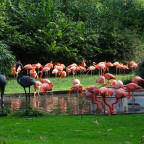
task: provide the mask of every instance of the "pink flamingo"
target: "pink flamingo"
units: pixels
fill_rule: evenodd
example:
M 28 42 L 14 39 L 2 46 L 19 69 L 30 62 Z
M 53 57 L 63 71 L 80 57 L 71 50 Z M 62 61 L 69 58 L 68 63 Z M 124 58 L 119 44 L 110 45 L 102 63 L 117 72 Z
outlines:
M 115 78 L 112 74 L 108 73 L 105 73 L 107 74 L 104 74 L 105 80 L 106 78 L 111 85 L 110 79 L 111 80 L 112 79 L 116 80 L 116 76 Z
M 113 95 L 113 91 L 112 90 L 105 87 L 101 87 L 99 90 L 101 96 L 102 96 L 104 103 L 108 106 L 110 110 L 110 114 L 112 114 L 112 109 L 111 105 L 107 102 L 106 101 L 106 96 L 112 96 Z
M 32 65 L 30 64 L 28 64 L 26 65 L 22 68 L 27 70 L 27 74 L 28 76 L 28 72 L 31 68 L 32 70 Z
M 78 84 L 80 84 L 80 80 L 76 79 L 73 80 L 73 85 Z
M 44 95 L 46 91 L 51 91 L 53 87 L 53 84 L 51 83 L 47 84 L 49 83 L 43 83 L 41 86 L 41 92 L 43 92 L 43 96 Z
M 125 92 L 123 88 L 120 88 L 116 90 L 115 93 L 116 100 L 113 104 L 112 102 L 112 111 L 114 108 L 113 109 L 114 104 L 117 104 L 120 98 L 121 99 L 127 97 L 128 97 L 127 93 Z
M 96 100 L 96 101 L 101 103 L 104 109 L 105 107 L 105 106 L 102 102 L 102 101 L 97 98 L 97 97 L 99 93 L 99 87 L 98 87 L 95 85 L 91 85 L 87 88 L 84 89 L 87 90 L 93 94 L 94 94 L 94 100 Z M 99 109 L 98 103 L 97 106 Z
M 130 83 L 126 85 L 126 89 L 129 95 L 128 99 L 130 99 L 131 95 L 130 91 L 131 92 L 133 93 L 136 89 L 143 89 L 143 88 L 135 83 Z
M 39 90 L 42 85 L 42 83 L 38 81 L 36 81 L 36 85 L 33 85 L 33 86 L 35 90 L 34 94 L 34 98 L 35 98 L 36 92 L 37 89 L 38 91 L 38 96 L 39 94 Z
M 103 76 L 99 76 L 96 81 L 96 83 L 100 83 L 101 84 L 106 85 L 110 82 L 108 81 L 106 84 L 105 81 L 105 77 Z
M 30 70 L 29 74 L 30 72 L 30 77 L 33 78 L 38 78 L 38 75 L 36 71 L 35 72 L 35 67 L 34 67 Z
M 144 82 L 144 79 L 140 78 L 142 77 L 136 76 L 133 78 L 132 79 L 132 83 L 134 83 L 138 84 L 142 82 Z
M 123 82 L 120 80 L 118 80 L 114 86 L 115 89 L 123 88 L 124 90 Z
M 82 95 L 83 93 L 83 86 L 80 84 L 76 84 L 72 87 L 71 87 L 67 95 L 69 98 L 69 96 L 72 90 L 73 91 L 80 91 Z

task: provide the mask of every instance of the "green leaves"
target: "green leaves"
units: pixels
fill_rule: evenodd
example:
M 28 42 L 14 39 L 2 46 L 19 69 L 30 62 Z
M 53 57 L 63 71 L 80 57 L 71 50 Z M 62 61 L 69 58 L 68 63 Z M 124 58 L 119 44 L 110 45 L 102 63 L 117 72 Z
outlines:
M 7 44 L 6 46 L 1 40 L 0 42 L 0 74 L 9 75 L 11 71 L 11 67 L 15 62 L 15 58 L 12 54 L 7 48 Z
M 137 61 L 139 57 L 141 62 L 143 55 L 143 50 L 144 33 L 143 29 L 144 25 L 143 19 L 144 9 L 144 2 L 137 0 L 133 1 L 129 0 L 125 1 L 121 0 L 95 0 L 97 1 L 91 0 L 72 0 L 74 1 L 68 0 L 67 1 L 61 0 L 40 0 L 42 1 L 34 0 L 5 0 L 0 5 L 1 14 L 0 15 L 0 39 L 4 41 L 8 45 L 10 49 L 15 55 L 19 59 L 25 64 L 31 62 L 29 63 L 37 62 L 46 63 L 51 60 L 56 61 L 63 61 L 63 55 L 67 60 L 65 64 L 69 64 L 73 62 L 79 63 L 83 58 L 90 63 L 95 60 L 98 62 L 103 61 L 110 61 L 114 62 L 115 60 L 119 61 L 124 60 L 124 62 L 128 62 L 132 58 Z M 136 59 L 135 53 L 139 56 Z M 127 53 L 130 52 L 130 55 Z

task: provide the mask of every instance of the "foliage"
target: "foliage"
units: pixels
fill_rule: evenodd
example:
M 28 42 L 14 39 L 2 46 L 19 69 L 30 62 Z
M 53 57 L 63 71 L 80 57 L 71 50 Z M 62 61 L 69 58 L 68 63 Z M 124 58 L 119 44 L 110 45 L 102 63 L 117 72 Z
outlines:
M 120 61 L 124 63 L 128 63 L 132 60 L 140 63 L 143 59 L 144 53 L 144 29 L 143 31 L 144 23 L 143 19 L 144 9 L 144 2 L 141 0 L 94 0 L 66 0 L 40 0 L 42 1 L 36 0 L 4 0 L 0 9 L 2 12 L 0 18 L 1 25 L 0 38 L 9 46 L 11 51 L 13 51 L 17 59 L 22 61 L 23 64 L 41 62 L 43 65 L 49 61 L 57 62 L 58 61 L 67 64 L 74 62 L 80 63 L 84 58 L 89 65 L 94 61 L 96 62 L 105 61 Z
M 138 69 L 136 71 L 136 75 L 137 75 L 144 79 L 144 61 L 138 65 Z M 142 83 L 138 84 L 144 88 L 144 82 L 140 82 Z
M 13 63 L 14 65 L 15 59 L 15 58 L 13 54 L 12 55 L 12 51 L 11 53 L 7 48 L 7 45 L 3 43 L 2 42 L 1 40 L 0 43 L 0 74 L 2 74 L 9 75 L 11 71 L 11 67 Z
M 32 107 L 34 106 L 30 104 L 29 106 L 28 104 L 28 110 L 22 110 L 20 109 L 11 113 L 10 115 L 16 117 L 33 117 L 44 116 L 45 114 L 46 113 L 42 110 L 37 108 Z
M 6 114 L 6 115 L 11 113 L 11 109 L 9 108 L 5 108 L 4 110 L 4 114 Z M 2 109 L 0 107 L 0 114 L 2 114 Z

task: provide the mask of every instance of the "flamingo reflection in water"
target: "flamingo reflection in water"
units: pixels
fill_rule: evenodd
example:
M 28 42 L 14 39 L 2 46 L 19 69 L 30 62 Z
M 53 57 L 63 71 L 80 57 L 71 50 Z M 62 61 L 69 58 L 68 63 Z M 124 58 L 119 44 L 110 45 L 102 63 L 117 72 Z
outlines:
M 17 109 L 21 108 L 22 101 L 19 99 L 12 99 L 11 102 L 11 110 L 14 111 L 19 110 Z

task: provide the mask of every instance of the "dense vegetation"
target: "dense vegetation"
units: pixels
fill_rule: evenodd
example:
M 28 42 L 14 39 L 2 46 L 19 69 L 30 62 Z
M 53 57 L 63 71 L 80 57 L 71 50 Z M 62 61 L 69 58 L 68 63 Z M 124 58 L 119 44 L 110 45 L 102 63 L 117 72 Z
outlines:
M 17 60 L 21 60 L 23 64 L 40 62 L 44 64 L 50 60 L 62 62 L 66 64 L 70 64 L 74 62 L 80 63 L 82 59 L 85 59 L 87 63 L 91 64 L 93 60 L 94 62 L 104 61 L 112 61 L 110 62 L 119 61 L 127 64 L 131 59 L 137 62 L 141 62 L 144 55 L 144 22 L 143 18 L 144 10 L 144 0 L 73 0 L 24 0 L 4 0 L 0 5 L 0 39 L 3 44 L 7 44 L 10 50 L 16 56 Z

